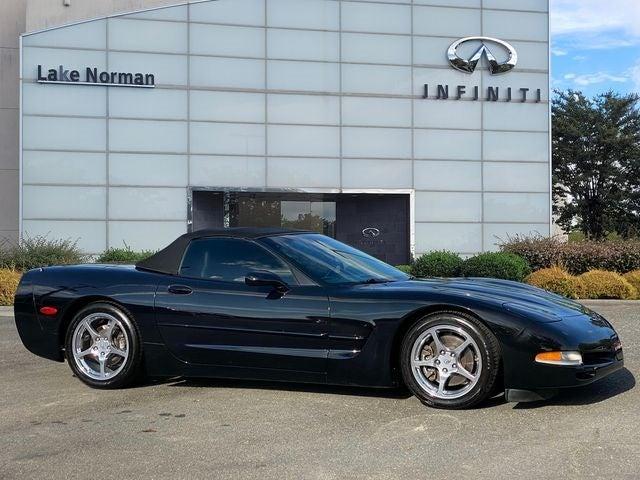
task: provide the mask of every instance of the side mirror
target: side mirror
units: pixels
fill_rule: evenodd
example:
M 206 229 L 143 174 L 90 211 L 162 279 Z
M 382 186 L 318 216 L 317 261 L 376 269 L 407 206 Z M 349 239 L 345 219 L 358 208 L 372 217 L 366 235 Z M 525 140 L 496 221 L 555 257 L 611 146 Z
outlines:
M 247 274 L 245 278 L 245 284 L 251 286 L 270 286 L 279 291 L 283 292 L 289 289 L 287 284 L 278 275 L 268 271 L 259 270 L 257 271 L 253 271 Z

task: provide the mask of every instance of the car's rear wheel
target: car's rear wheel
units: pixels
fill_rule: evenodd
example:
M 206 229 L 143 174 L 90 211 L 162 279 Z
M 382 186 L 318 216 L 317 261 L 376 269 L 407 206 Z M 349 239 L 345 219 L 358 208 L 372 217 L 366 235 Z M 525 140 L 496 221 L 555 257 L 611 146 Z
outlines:
M 120 388 L 131 384 L 137 377 L 140 369 L 141 357 L 140 336 L 136 325 L 127 313 L 117 306 L 106 302 L 96 302 L 85 307 L 74 316 L 67 330 L 65 349 L 67 360 L 74 374 L 87 385 L 96 388 Z
M 428 406 L 453 409 L 468 408 L 486 399 L 494 390 L 497 380 L 500 363 L 500 351 L 498 341 L 489 329 L 474 317 L 458 312 L 437 312 L 425 316 L 409 329 L 403 340 L 401 351 L 401 368 L 404 381 L 413 394 Z

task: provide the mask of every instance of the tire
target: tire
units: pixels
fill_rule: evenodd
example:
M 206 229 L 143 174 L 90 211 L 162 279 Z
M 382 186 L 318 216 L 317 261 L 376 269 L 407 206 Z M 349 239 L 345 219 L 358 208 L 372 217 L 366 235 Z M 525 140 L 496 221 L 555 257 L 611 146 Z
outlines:
M 478 404 L 493 394 L 498 383 L 498 373 L 501 367 L 501 359 L 499 342 L 490 330 L 482 323 L 472 316 L 457 311 L 442 311 L 429 314 L 422 318 L 409 329 L 402 341 L 400 363 L 403 380 L 412 393 L 427 406 L 438 408 L 457 409 L 469 408 Z M 434 337 L 438 338 L 439 344 Z
M 65 341 L 65 354 L 71 370 L 80 380 L 91 387 L 101 389 L 114 389 L 129 386 L 137 380 L 141 371 L 142 349 L 139 331 L 130 314 L 119 306 L 106 302 L 95 302 L 86 306 L 75 315 L 67 329 Z

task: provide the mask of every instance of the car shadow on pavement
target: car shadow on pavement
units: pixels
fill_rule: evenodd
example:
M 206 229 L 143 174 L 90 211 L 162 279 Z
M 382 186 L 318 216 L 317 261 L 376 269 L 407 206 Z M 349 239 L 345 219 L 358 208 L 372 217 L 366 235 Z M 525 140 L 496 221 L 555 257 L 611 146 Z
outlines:
M 555 405 L 572 405 L 576 406 L 593 404 L 601 402 L 621 394 L 634 388 L 636 384 L 634 375 L 628 369 L 624 368 L 597 382 L 584 386 L 560 390 L 557 395 L 548 400 L 524 403 L 524 402 L 515 404 L 514 409 L 531 409 Z
M 322 384 L 311 384 L 254 380 L 215 379 L 197 378 L 180 378 L 170 385 L 176 387 L 227 388 L 267 390 L 277 390 L 293 392 L 306 392 L 324 394 L 357 396 L 391 398 L 400 399 L 408 398 L 412 396 L 408 390 L 402 387 L 392 388 L 372 388 L 328 385 Z

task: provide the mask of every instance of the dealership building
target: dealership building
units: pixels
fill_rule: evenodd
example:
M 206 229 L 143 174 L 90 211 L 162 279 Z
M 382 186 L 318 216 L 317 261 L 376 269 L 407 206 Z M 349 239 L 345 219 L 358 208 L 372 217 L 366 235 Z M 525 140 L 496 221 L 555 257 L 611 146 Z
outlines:
M 516 234 L 551 233 L 548 0 L 208 0 L 177 4 L 165 1 L 9 0 L 1 8 L 0 30 L 11 20 L 14 35 L 3 34 L 0 141 L 0 237 L 44 235 L 74 239 L 88 254 L 126 245 L 136 249 L 156 249 L 191 229 L 228 226 L 282 226 L 319 231 L 354 245 L 392 263 L 406 263 L 412 255 L 439 248 L 469 254 L 496 249 L 498 241 Z

